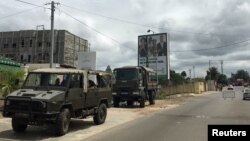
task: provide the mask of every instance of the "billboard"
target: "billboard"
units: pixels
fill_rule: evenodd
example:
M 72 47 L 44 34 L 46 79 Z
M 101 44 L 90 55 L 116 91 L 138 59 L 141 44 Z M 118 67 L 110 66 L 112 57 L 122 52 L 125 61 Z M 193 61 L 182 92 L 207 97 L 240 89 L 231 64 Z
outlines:
M 138 37 L 138 65 L 141 66 L 149 67 L 153 69 L 157 72 L 158 78 L 160 80 L 168 80 L 169 78 L 169 37 L 167 33 L 159 33 L 161 34 L 142 35 Z
M 96 70 L 96 52 L 79 52 L 78 55 L 78 68 L 81 69 L 87 69 Z

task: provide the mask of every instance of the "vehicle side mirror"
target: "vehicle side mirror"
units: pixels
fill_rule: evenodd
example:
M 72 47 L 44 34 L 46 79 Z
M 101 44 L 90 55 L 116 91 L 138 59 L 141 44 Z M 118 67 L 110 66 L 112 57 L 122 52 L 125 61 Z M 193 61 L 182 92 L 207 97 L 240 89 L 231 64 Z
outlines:
M 15 80 L 14 84 L 17 85 L 19 85 L 19 81 L 21 81 L 19 79 L 15 79 Z

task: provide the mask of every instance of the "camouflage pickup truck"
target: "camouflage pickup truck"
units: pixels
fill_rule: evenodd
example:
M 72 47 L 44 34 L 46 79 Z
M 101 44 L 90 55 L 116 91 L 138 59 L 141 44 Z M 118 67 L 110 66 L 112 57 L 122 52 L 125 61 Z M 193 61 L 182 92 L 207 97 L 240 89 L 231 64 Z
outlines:
M 131 67 L 127 67 L 115 68 L 113 72 L 115 79 L 114 77 L 113 89 L 112 93 L 113 97 L 114 107 L 119 107 L 119 102 L 124 101 L 126 101 L 128 106 L 132 106 L 134 102 L 134 101 L 138 101 L 140 104 L 140 108 L 144 108 L 145 104 L 145 100 L 149 100 L 150 105 L 155 104 L 155 97 L 157 90 L 157 82 L 155 81 L 156 75 L 156 73 L 151 69 L 146 67 L 136 66 L 129 66 Z
M 106 78 L 110 78 L 111 74 L 100 71 L 93 71 L 73 69 L 57 68 L 52 68 L 50 69 L 39 69 L 29 73 L 21 89 L 13 92 L 7 96 L 4 102 L 3 116 L 12 118 L 12 127 L 15 132 L 21 132 L 25 131 L 28 125 L 37 125 L 52 124 L 57 135 L 64 135 L 68 130 L 71 118 L 85 118 L 89 116 L 93 116 L 94 123 L 98 125 L 104 123 L 107 115 L 107 107 L 110 107 L 112 98 L 110 81 Z

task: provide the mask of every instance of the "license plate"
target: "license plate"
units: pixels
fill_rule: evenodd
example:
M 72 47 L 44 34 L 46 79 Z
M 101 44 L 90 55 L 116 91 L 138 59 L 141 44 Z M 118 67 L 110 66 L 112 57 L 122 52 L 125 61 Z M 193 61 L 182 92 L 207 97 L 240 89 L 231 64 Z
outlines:
M 121 92 L 122 95 L 127 95 L 129 93 L 127 92 Z

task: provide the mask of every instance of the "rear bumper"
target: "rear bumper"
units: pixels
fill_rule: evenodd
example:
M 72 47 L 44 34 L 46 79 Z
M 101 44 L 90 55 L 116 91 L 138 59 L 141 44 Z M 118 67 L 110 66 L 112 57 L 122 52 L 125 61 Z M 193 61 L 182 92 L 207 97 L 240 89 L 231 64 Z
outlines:
M 132 92 L 130 93 L 125 93 L 127 94 L 123 93 L 118 93 L 115 95 L 113 95 L 113 98 L 119 98 L 121 100 L 125 100 L 123 101 L 130 100 L 139 100 L 142 96 L 139 94 L 133 94 Z
M 250 98 L 250 94 L 243 94 L 243 98 L 248 99 Z

